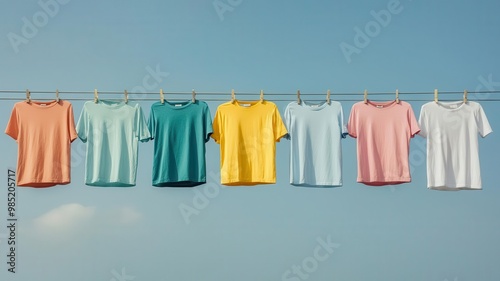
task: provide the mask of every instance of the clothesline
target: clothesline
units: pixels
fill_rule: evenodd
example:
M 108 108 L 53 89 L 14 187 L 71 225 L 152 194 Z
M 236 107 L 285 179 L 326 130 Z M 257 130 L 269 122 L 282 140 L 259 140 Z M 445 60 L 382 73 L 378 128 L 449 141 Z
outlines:
M 231 100 L 231 92 L 196 92 L 196 98 L 205 101 L 215 101 L 222 102 Z M 500 101 L 500 97 L 494 99 L 489 95 L 499 95 L 500 91 L 497 90 L 493 91 L 480 91 L 468 92 L 468 100 L 472 100 L 484 102 L 495 102 Z M 354 102 L 363 100 L 364 92 L 331 92 L 330 99 L 338 101 L 347 101 Z M 430 101 L 435 92 L 399 92 L 400 98 L 405 101 Z M 155 101 L 160 100 L 160 91 L 156 92 L 127 92 L 129 100 L 136 101 Z M 264 93 L 264 99 L 271 101 L 292 101 L 297 100 L 297 93 Z M 75 97 L 72 95 L 94 95 L 94 91 L 58 91 L 61 99 L 68 100 L 91 100 L 88 98 Z M 18 101 L 26 99 L 26 90 L 0 90 L 0 93 L 15 95 L 4 97 L 0 97 L 0 100 L 11 101 Z M 39 90 L 29 90 L 31 99 L 36 100 L 53 100 L 53 97 L 47 97 L 47 95 L 55 95 L 56 91 Z M 300 93 L 301 100 L 320 101 L 325 100 L 327 93 Z M 164 92 L 165 100 L 185 100 L 186 98 L 178 97 L 187 95 L 192 96 L 193 92 Z M 116 95 L 121 95 L 120 98 L 124 97 L 124 91 L 99 91 L 98 94 L 106 96 L 100 98 L 109 99 L 107 98 L 117 99 Z M 248 96 L 253 96 L 255 100 L 259 98 L 259 93 L 240 92 L 235 92 L 236 98 L 242 96 L 246 99 L 252 99 Z M 395 92 L 368 92 L 368 99 L 372 96 L 395 96 Z M 463 95 L 464 91 L 444 91 L 437 93 L 440 95 Z M 454 101 L 458 98 L 452 99 L 443 99 L 439 98 L 440 101 Z M 415 96 L 424 96 L 422 95 L 430 96 L 427 98 L 415 98 Z M 149 96 L 156 95 L 156 98 L 150 97 L 144 97 L 145 95 Z M 37 98 L 36 94 L 44 94 Z M 354 95 L 361 98 L 353 98 Z M 113 98 L 108 95 L 115 95 Z M 290 98 L 281 98 L 285 96 Z

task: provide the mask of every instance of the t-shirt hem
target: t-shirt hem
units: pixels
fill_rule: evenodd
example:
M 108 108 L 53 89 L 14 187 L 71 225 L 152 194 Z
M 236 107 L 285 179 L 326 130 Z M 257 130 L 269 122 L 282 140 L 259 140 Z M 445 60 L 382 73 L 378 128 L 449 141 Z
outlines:
M 407 178 L 406 177 L 402 178 L 397 178 L 377 179 L 370 179 L 366 180 L 361 178 L 357 178 L 357 183 L 362 183 L 366 185 L 374 186 L 391 185 L 395 185 L 400 184 L 407 183 L 411 182 L 411 178 Z
M 263 184 L 275 184 L 276 182 L 276 180 L 275 179 L 269 180 L 264 179 L 262 180 L 243 180 L 237 179 L 239 180 L 221 180 L 221 184 L 229 186 L 249 186 Z
M 105 181 L 99 181 L 97 182 L 85 182 L 85 185 L 89 186 L 102 187 L 132 187 L 136 185 L 136 183 L 134 182 L 123 182 L 109 181 L 103 182 Z
M 41 181 L 37 180 L 30 180 L 28 181 L 24 180 L 22 181 L 17 183 L 17 186 L 22 187 L 30 187 L 39 188 L 52 187 L 56 185 L 66 185 L 72 182 L 69 180 L 45 180 Z
M 294 186 L 307 187 L 340 187 L 343 185 L 340 181 L 340 183 L 316 183 L 298 182 L 290 182 L 290 184 Z
M 482 187 L 480 186 L 473 186 L 475 187 L 469 186 L 455 186 L 437 185 L 427 186 L 428 189 L 442 191 L 451 191 L 470 190 L 482 190 Z
M 151 184 L 156 187 L 192 187 L 204 184 L 206 183 L 206 179 L 197 179 L 195 180 L 191 179 L 188 179 L 184 180 L 165 180 L 155 181 Z

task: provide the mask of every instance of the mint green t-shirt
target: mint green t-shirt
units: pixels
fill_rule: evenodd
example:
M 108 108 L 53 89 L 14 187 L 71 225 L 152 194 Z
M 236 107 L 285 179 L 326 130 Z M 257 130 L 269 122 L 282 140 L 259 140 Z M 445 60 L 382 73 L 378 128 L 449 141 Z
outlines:
M 176 187 L 183 186 L 194 186 L 202 184 L 206 182 L 205 144 L 208 140 L 213 131 L 211 116 L 208 106 L 205 102 L 197 100 L 194 103 L 190 101 L 176 102 L 172 102 L 164 101 L 164 103 L 156 102 L 151 107 L 148 125 L 151 134 L 151 138 L 154 139 L 154 152 L 152 185 L 161 187 L 172 186 Z
M 116 186 L 120 187 L 133 186 L 136 184 L 136 179 L 138 156 L 138 141 L 147 141 L 151 138 L 144 115 L 139 104 L 131 102 L 99 100 L 97 104 L 92 101 L 85 102 L 76 128 L 78 136 L 87 145 L 85 179 L 85 184 L 92 186 Z

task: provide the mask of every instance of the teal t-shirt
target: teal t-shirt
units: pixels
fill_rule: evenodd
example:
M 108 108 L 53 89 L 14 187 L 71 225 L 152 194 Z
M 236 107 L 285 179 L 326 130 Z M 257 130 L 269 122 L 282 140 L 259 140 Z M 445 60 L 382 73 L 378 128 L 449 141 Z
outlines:
M 205 102 L 197 100 L 193 103 L 192 101 L 172 102 L 164 101 L 164 103 L 156 102 L 151 107 L 148 125 L 151 134 L 151 138 L 154 139 L 154 151 L 152 183 L 155 186 L 163 187 L 168 186 L 194 186 L 202 184 L 206 182 L 205 144 L 208 140 L 213 131 L 211 116 L 208 106 Z
M 97 104 L 91 101 L 85 103 L 77 124 L 77 133 L 79 138 L 87 145 L 85 179 L 85 184 L 92 186 L 118 186 L 123 187 L 136 185 L 137 162 L 138 156 L 138 141 L 148 141 L 150 136 L 145 117 L 139 104 L 131 102 L 99 100 Z

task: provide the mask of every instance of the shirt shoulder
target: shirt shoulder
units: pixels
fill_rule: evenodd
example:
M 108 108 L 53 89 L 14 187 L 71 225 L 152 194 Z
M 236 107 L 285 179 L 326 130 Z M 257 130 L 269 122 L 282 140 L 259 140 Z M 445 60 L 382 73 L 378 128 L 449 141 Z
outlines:
M 291 102 L 285 107 L 289 109 L 298 107 L 300 106 L 297 101 L 292 101 L 294 102 Z
M 228 102 L 226 102 L 221 104 L 217 107 L 217 111 L 221 112 L 225 112 L 232 109 L 233 107 L 234 109 L 234 104 L 230 101 Z
M 483 107 L 477 102 L 473 101 L 467 101 L 468 105 L 473 109 L 476 110 L 478 110 Z
M 428 102 L 422 105 L 422 109 L 424 109 L 424 108 L 428 110 L 434 108 L 436 108 L 436 103 L 434 102 Z
M 19 101 L 21 102 L 16 102 L 13 107 L 13 109 L 20 110 L 24 110 L 24 109 L 29 107 L 29 104 L 25 101 Z
M 160 101 L 156 101 L 158 102 L 155 102 L 151 104 L 151 108 L 156 107 L 163 106 L 163 105 Z
M 362 101 L 359 102 L 357 102 L 353 104 L 351 110 L 358 109 L 362 107 L 364 107 L 368 105 L 366 104 Z
M 265 100 L 261 103 L 265 106 L 263 107 L 272 108 L 274 109 L 277 108 L 277 105 L 273 102 Z

